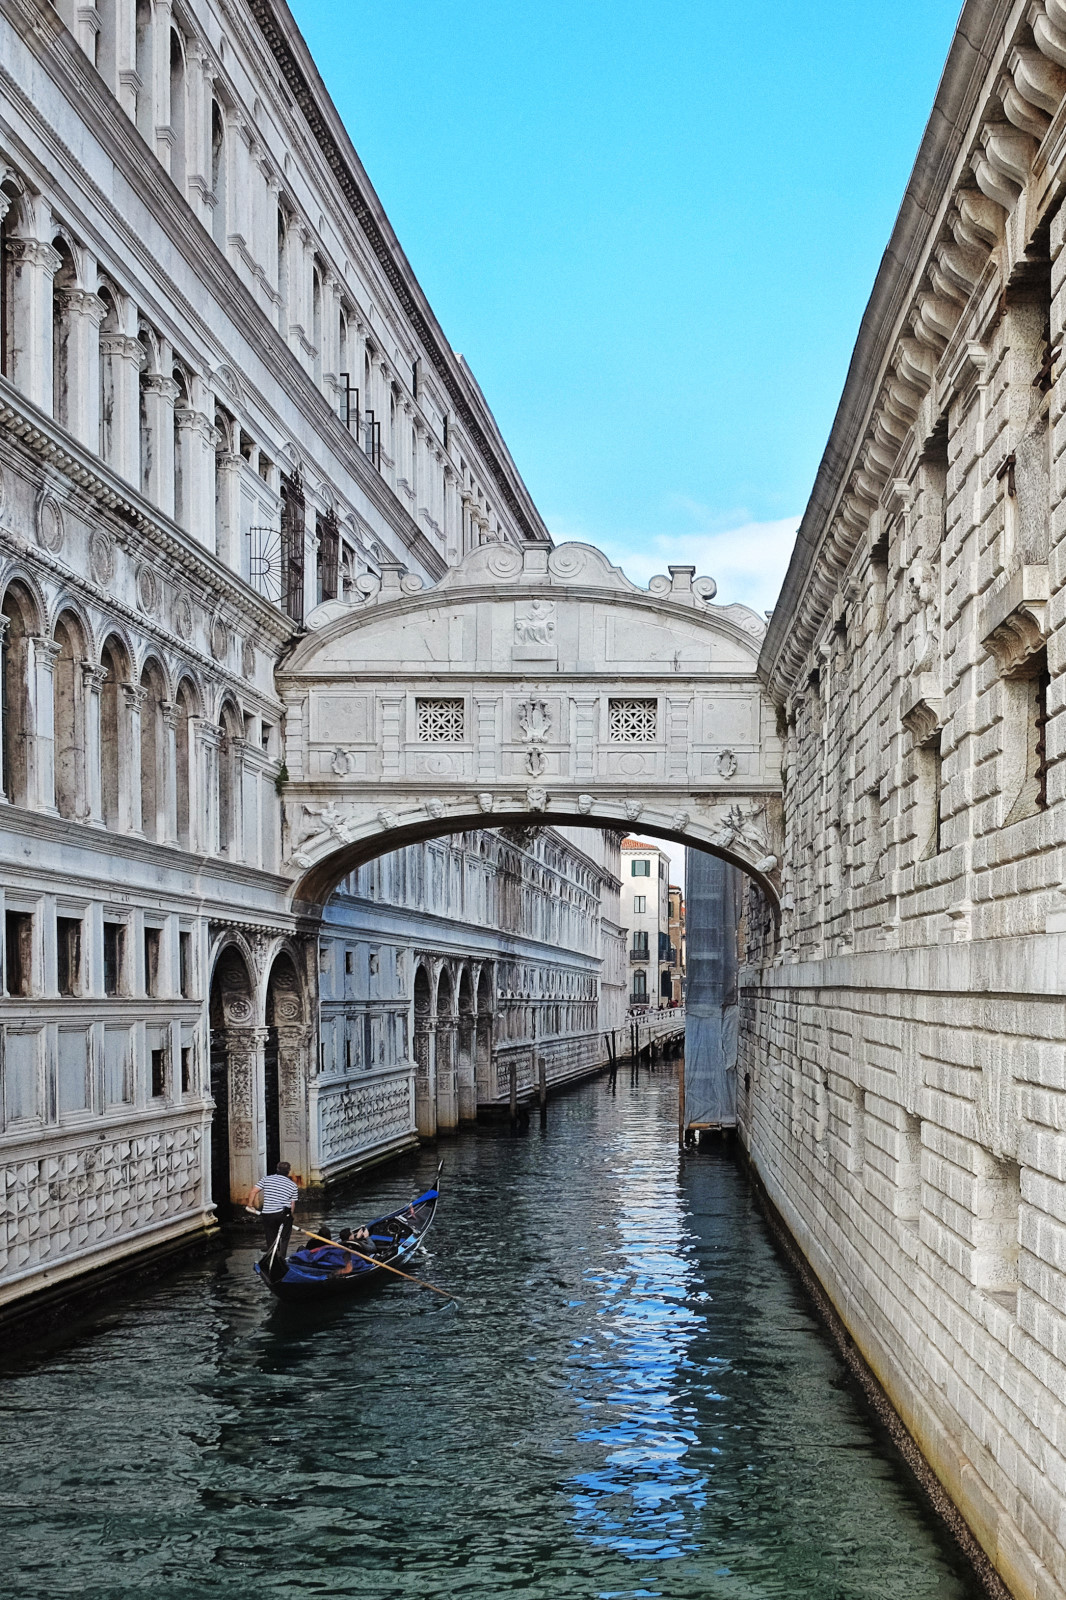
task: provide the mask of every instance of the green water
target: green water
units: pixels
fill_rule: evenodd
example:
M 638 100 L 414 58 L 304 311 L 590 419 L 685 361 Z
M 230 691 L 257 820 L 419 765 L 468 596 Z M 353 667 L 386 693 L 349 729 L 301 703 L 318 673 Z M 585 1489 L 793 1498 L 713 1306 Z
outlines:
M 365 1302 L 311 1315 L 276 1306 L 253 1277 L 250 1246 L 180 1271 L 51 1344 L 7 1359 L 0 1391 L 4 1596 L 198 1600 L 202 1597 L 356 1596 L 358 1600 L 712 1598 L 734 1600 L 969 1600 L 979 1592 L 860 1399 L 795 1282 L 775 1255 L 742 1173 L 728 1157 L 694 1154 L 680 1166 L 674 1142 L 675 1084 L 664 1072 L 631 1084 L 623 1072 L 614 1093 L 603 1079 L 551 1103 L 547 1130 L 469 1132 L 446 1144 L 445 1202 L 414 1270 L 457 1293 L 458 1305 L 400 1286 Z M 353 1221 L 404 1201 L 433 1176 L 437 1155 L 430 1151 L 332 1204 L 333 1222 Z

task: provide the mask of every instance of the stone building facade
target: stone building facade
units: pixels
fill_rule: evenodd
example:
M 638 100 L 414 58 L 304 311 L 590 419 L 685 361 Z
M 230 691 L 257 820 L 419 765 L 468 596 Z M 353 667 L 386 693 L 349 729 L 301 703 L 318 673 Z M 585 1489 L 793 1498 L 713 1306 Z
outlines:
M 744 974 L 737 1105 L 744 1138 L 766 1187 L 914 1436 L 1014 1594 L 1048 1600 L 1066 1595 L 1066 702 L 1066 367 L 1066 9 L 1059 0 L 1020 4 L 968 0 L 894 233 L 880 270 L 786 582 L 762 651 L 760 670 L 778 708 L 784 741 L 785 839 L 780 943 L 755 915 L 753 961 Z
M 633 1008 L 668 1006 L 673 999 L 673 971 L 670 959 L 669 857 L 649 840 L 625 837 L 621 846 L 623 886 L 622 891 L 622 918 L 628 930 L 629 1002 Z
M 417 1082 L 410 1055 L 425 973 L 439 1019 L 449 970 L 457 1035 L 472 1005 L 482 1052 L 491 1016 L 510 1017 L 523 998 L 575 1023 L 585 1043 L 598 1025 L 595 938 L 570 951 L 567 994 L 542 992 L 545 952 L 521 904 L 496 942 L 491 918 L 463 950 L 455 902 L 443 896 L 436 940 L 415 950 L 401 895 L 392 899 L 390 938 L 409 959 L 385 981 L 356 925 L 378 869 L 334 906 L 330 937 L 319 942 L 320 907 L 295 904 L 283 867 L 284 713 L 274 669 L 314 609 L 404 580 L 432 584 L 478 546 L 551 547 L 473 376 L 442 334 L 285 8 L 251 0 L 0 1 L 0 600 L 3 664 L 0 847 L 5 986 L 0 1002 L 0 1170 L 5 1191 L 0 1304 L 211 1225 L 218 1198 L 239 1195 L 282 1152 L 305 1178 L 323 1179 L 414 1138 Z M 595 923 L 592 902 L 613 876 L 606 857 L 549 836 L 520 853 L 524 877 L 555 873 Z M 347 951 L 366 985 L 361 1015 L 341 1027 Z M 553 1037 L 561 1077 L 589 1058 Z M 470 838 L 443 851 L 452 860 L 504 847 Z M 422 844 L 407 854 L 429 874 L 434 858 Z M 507 1050 L 523 1046 L 522 1026 L 507 1022 Z M 330 1023 L 319 1039 L 320 987 Z

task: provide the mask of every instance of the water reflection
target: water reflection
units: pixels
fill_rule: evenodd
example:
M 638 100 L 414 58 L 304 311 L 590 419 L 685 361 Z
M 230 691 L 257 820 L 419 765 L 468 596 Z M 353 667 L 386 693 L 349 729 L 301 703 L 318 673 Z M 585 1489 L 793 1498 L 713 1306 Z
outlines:
M 250 1247 L 173 1275 L 52 1347 L 9 1359 L 0 1394 L 5 1544 L 3 1593 L 13 1599 L 188 1600 L 350 1595 L 361 1600 L 621 1600 L 639 1596 L 727 1600 L 965 1600 L 977 1594 L 864 1409 L 796 1287 L 775 1257 L 742 1176 L 729 1160 L 689 1158 L 679 1174 L 672 1132 L 673 1082 L 644 1075 L 637 1086 L 594 1084 L 552 1104 L 547 1131 L 518 1139 L 484 1129 L 448 1144 L 444 1204 L 420 1273 L 457 1291 L 457 1306 L 402 1286 L 358 1305 L 308 1316 L 273 1304 L 252 1277 Z M 437 1156 L 429 1152 L 334 1205 L 335 1222 L 387 1211 L 431 1179 Z

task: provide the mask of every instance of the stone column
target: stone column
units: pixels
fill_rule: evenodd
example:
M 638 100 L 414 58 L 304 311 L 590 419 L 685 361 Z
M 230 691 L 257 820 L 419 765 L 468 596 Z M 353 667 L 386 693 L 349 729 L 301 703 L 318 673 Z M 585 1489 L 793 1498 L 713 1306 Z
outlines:
M 454 1018 L 438 1018 L 436 1034 L 436 1107 L 438 1131 L 453 1131 L 458 1125 L 459 1120 L 455 1060 L 456 1026 Z
M 53 407 L 53 332 L 53 278 L 61 263 L 60 254 L 48 243 L 38 239 L 15 237 L 6 241 L 11 261 L 11 288 L 9 340 L 11 382 L 34 404 L 51 415 Z
M 122 782 L 123 775 L 120 771 L 120 816 L 124 810 L 129 832 L 143 836 L 140 751 L 141 747 L 141 720 L 142 708 L 147 698 L 147 691 L 134 684 L 123 683 L 121 686 L 125 703 L 124 719 L 128 733 L 128 747 L 125 764 L 126 783 Z M 123 807 L 123 791 L 126 796 L 126 803 Z
M 36 808 L 51 815 L 59 814 L 55 799 L 54 704 L 54 666 L 62 647 L 54 640 L 34 635 L 29 642 L 32 654 L 29 666 L 28 678 L 31 697 L 34 735 L 27 755 L 28 774 L 27 794 Z
M 307 1110 L 307 1088 L 311 1075 L 315 1037 L 314 1029 L 306 1024 L 282 1024 L 277 1025 L 278 1045 L 278 1074 L 281 1158 L 289 1161 L 295 1171 L 305 1175 L 310 1171 L 312 1159 Z M 313 1155 L 317 1163 L 318 1153 L 317 1148 Z
M 262 1174 L 266 1156 L 265 1113 L 265 1048 L 268 1036 L 265 1028 L 237 1027 L 227 1026 L 225 1030 L 228 1080 L 231 1199 L 236 1203 L 243 1202 L 252 1186 Z
M 105 77 L 124 111 L 131 121 L 136 121 L 137 98 L 136 45 L 136 0 L 114 0 L 113 18 L 115 35 L 109 41 L 106 29 L 100 40 L 102 56 L 101 64 Z
M 496 1099 L 496 1090 L 493 1057 L 493 1013 L 479 1013 L 476 1019 L 476 1038 L 477 1060 L 476 1070 L 477 1100 L 478 1104 L 490 1104 Z
M 218 756 L 222 735 L 217 725 L 201 718 L 190 718 L 190 795 L 199 794 L 201 803 L 195 806 L 190 802 L 190 850 L 203 854 L 216 854 L 218 850 Z
M 215 451 L 218 435 L 210 419 L 201 412 L 188 408 L 179 408 L 174 413 L 178 438 L 177 442 L 182 478 L 183 524 L 192 537 L 213 553 L 216 547 L 215 510 Z
M 476 1020 L 472 1013 L 460 1016 L 457 1035 L 457 1109 L 459 1122 L 471 1122 L 476 1120 L 477 1112 L 476 1055 Z
M 99 827 L 103 826 L 101 771 L 101 731 L 100 696 L 102 687 L 107 678 L 106 668 L 94 666 L 91 662 L 83 662 L 81 666 L 83 681 L 82 699 L 85 731 L 85 798 L 88 822 Z
M 17 795 L 17 785 L 14 772 L 4 770 L 4 777 L 6 781 L 0 784 L 0 805 L 11 803 L 11 798 L 6 791 L 9 784 Z M 4 721 L 5 711 L 3 697 L 0 693 L 0 766 L 6 769 L 6 759 L 4 755 Z M 0 661 L 4 661 L 7 647 L 6 635 L 10 620 L 5 616 L 0 615 Z
M 172 702 L 160 702 L 162 742 L 160 779 L 163 785 L 164 843 L 178 844 L 177 815 L 177 747 L 176 738 L 177 708 Z
M 415 1108 L 416 1130 L 420 1138 L 432 1139 L 436 1137 L 437 1129 L 436 1100 L 436 1021 L 416 1014 L 413 1044 L 413 1051 L 416 1069 L 415 1076 Z
M 443 469 L 444 479 L 443 502 L 443 530 L 446 548 L 446 556 L 449 564 L 456 564 L 464 552 L 461 534 L 456 513 L 457 503 L 457 478 L 454 468 L 446 460 Z
M 70 431 L 95 454 L 100 448 L 100 327 L 107 308 L 95 293 L 75 288 L 64 288 L 59 295 L 65 329 L 65 361 L 66 393 L 63 399 L 63 418 Z
M 170 39 L 172 15 L 171 0 L 151 0 L 152 10 L 151 100 L 154 125 L 154 146 L 157 157 L 167 172 L 171 171 L 173 138 L 171 124 L 170 86 Z
M 216 524 L 217 554 L 220 560 L 234 572 L 242 574 L 242 560 L 240 518 L 240 490 L 241 456 L 233 453 L 215 453 L 215 467 L 217 476 L 216 491 Z
M 151 444 L 148 486 L 148 496 L 165 515 L 172 516 L 174 512 L 174 479 L 175 463 L 174 440 L 174 402 L 180 392 L 173 379 L 160 373 L 146 374 L 142 380 L 146 424 Z
M 100 446 L 103 458 L 123 479 L 140 488 L 140 446 L 139 401 L 140 368 L 144 352 L 139 340 L 129 335 L 116 332 L 105 332 L 99 339 L 99 358 L 102 364 L 102 410 Z

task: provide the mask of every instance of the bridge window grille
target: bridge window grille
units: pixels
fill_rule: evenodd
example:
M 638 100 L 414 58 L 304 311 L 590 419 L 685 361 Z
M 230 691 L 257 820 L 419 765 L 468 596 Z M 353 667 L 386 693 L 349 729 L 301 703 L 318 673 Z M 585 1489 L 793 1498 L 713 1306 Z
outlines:
M 416 725 L 418 741 L 432 743 L 462 743 L 465 733 L 464 702 L 461 697 L 451 698 L 416 698 Z
M 608 701 L 609 713 L 609 737 L 612 742 L 637 743 L 649 743 L 655 741 L 657 734 L 657 703 L 654 698 L 630 699 L 612 699 Z

